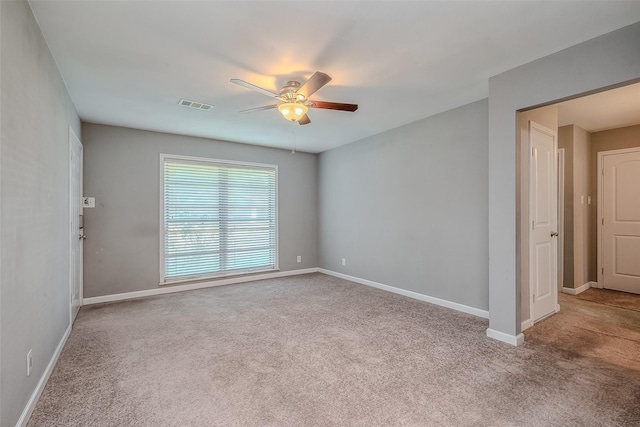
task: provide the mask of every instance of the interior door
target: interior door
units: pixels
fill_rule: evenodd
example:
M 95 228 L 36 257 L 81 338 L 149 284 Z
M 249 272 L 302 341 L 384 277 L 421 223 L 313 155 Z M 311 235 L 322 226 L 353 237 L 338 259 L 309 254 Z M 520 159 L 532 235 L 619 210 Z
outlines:
M 70 320 L 72 324 L 80 309 L 82 298 L 83 274 L 83 248 L 84 232 L 82 220 L 82 174 L 83 146 L 72 130 L 70 128 L 69 149 L 70 154 L 69 197 L 70 230 L 69 247 L 70 312 Z
M 531 317 L 534 322 L 543 318 L 556 311 L 557 300 L 557 180 L 556 153 L 557 149 L 556 132 L 546 128 L 534 122 L 529 123 L 529 136 L 531 157 L 529 174 L 530 196 L 530 276 L 531 298 Z
M 601 226 L 602 224 L 602 275 L 604 288 L 640 294 L 640 150 L 629 152 L 603 155 L 602 183 L 603 199 Z

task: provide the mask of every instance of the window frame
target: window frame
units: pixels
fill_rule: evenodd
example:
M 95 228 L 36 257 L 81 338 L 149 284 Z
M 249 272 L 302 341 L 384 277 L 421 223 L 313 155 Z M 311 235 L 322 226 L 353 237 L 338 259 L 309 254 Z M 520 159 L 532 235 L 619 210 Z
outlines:
M 278 165 L 259 163 L 237 161 L 180 155 L 174 154 L 160 153 L 159 170 L 159 207 L 159 227 L 160 231 L 159 254 L 159 268 L 160 286 L 228 277 L 245 275 L 264 272 L 270 272 L 279 271 L 279 176 Z M 165 240 L 164 183 L 165 179 L 164 166 L 166 160 L 193 162 L 208 164 L 222 164 L 234 166 L 244 166 L 264 168 L 270 168 L 274 170 L 275 174 L 275 258 L 274 268 L 267 268 L 261 267 L 239 271 L 224 271 L 215 273 L 187 276 L 182 276 L 178 278 L 169 278 L 165 277 Z

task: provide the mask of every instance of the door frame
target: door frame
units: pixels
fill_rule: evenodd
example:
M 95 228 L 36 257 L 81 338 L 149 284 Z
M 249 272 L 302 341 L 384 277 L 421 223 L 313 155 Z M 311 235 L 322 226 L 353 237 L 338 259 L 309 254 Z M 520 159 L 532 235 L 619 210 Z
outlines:
M 529 268 L 529 318 L 532 325 L 560 311 L 560 307 L 558 303 L 558 283 L 554 288 L 553 296 L 554 300 L 554 311 L 545 315 L 538 319 L 535 319 L 534 312 L 534 295 L 532 259 L 533 255 L 534 235 L 534 231 L 531 226 L 532 220 L 532 210 L 534 207 L 532 200 L 533 195 L 531 174 L 532 172 L 532 156 L 531 131 L 534 127 L 543 132 L 554 136 L 554 150 L 556 154 L 553 156 L 554 162 L 554 167 L 552 168 L 554 175 L 554 182 L 552 186 L 558 191 L 558 169 L 557 164 L 558 158 L 557 154 L 558 150 L 558 132 L 544 126 L 532 120 L 529 120 L 528 131 L 528 175 L 528 212 L 527 221 L 529 254 L 528 258 Z M 553 251 L 555 243 L 555 252 L 550 259 L 556 259 L 555 276 L 557 282 L 558 266 L 558 238 L 555 239 L 551 238 L 551 246 Z M 556 230 L 558 227 L 558 206 L 556 206 Z M 558 195 L 556 193 L 556 200 Z
M 597 191 L 598 202 L 597 211 L 597 288 L 604 289 L 603 262 L 603 231 L 602 227 L 604 219 L 603 217 L 604 189 L 604 156 L 609 155 L 625 154 L 627 153 L 640 152 L 640 147 L 633 147 L 624 149 L 610 150 L 597 152 Z
M 558 231 L 557 264 L 557 284 L 558 292 L 560 292 L 564 285 L 564 242 L 565 238 L 564 233 L 564 208 L 565 172 L 565 148 L 557 148 L 557 197 L 558 201 L 557 210 L 557 227 Z
M 73 148 L 73 144 L 77 142 L 81 146 L 80 156 L 79 191 L 82 199 L 83 189 L 83 160 L 84 148 L 82 143 L 71 126 L 69 126 L 69 142 L 68 146 L 69 160 L 68 192 L 69 200 L 68 206 L 69 210 L 69 245 L 68 249 L 69 285 L 69 311 L 70 325 L 72 325 L 75 319 L 73 313 L 73 299 L 74 285 L 72 272 L 73 264 L 72 250 L 71 248 L 74 230 L 72 230 L 72 226 L 71 215 L 73 215 L 73 209 L 72 202 L 73 198 L 72 177 L 72 165 L 71 156 Z M 78 244 L 81 245 L 78 252 L 78 272 L 77 277 L 79 289 L 79 306 L 82 307 L 83 295 L 83 258 L 82 241 Z M 83 215 L 83 210 L 82 203 L 80 203 L 79 210 L 80 214 Z

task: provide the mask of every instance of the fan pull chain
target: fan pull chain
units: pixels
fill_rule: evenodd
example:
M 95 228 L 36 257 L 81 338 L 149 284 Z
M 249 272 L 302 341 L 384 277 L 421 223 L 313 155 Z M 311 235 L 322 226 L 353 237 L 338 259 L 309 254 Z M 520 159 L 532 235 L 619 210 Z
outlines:
M 296 126 L 297 122 L 292 122 L 292 149 L 291 154 L 296 154 Z

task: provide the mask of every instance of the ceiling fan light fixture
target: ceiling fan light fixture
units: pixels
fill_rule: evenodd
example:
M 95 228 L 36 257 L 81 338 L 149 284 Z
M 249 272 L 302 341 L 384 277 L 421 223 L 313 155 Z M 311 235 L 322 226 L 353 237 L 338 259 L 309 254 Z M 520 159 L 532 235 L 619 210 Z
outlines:
M 292 121 L 299 121 L 308 111 L 308 107 L 303 104 L 292 102 L 284 103 L 278 106 L 278 109 L 285 119 Z

